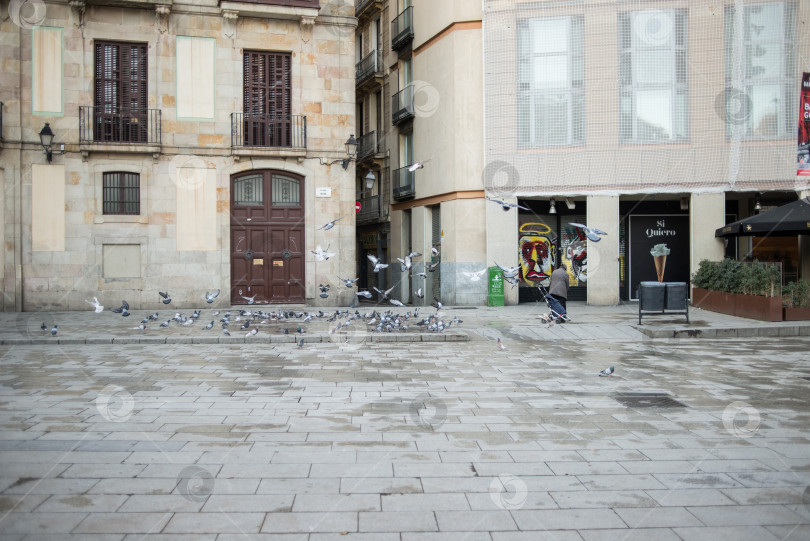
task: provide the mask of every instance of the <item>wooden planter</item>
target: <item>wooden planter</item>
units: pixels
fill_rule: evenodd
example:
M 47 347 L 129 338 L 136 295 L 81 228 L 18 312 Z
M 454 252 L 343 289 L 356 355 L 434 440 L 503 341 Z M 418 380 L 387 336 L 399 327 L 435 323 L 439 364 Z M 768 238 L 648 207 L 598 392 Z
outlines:
M 802 308 L 783 308 L 783 321 L 799 321 L 810 320 L 810 307 L 804 307 Z
M 692 305 L 707 310 L 730 315 L 766 321 L 783 321 L 782 297 L 770 297 L 736 294 L 693 288 Z

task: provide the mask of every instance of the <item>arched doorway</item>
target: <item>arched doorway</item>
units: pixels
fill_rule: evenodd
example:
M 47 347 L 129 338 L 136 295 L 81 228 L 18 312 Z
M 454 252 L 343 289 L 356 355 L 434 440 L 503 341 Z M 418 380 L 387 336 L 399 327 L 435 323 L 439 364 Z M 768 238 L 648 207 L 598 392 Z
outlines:
M 301 176 L 286 172 L 267 170 L 242 172 L 231 177 L 231 299 L 233 304 L 248 304 L 251 298 L 257 303 L 305 303 L 305 235 L 304 180 Z

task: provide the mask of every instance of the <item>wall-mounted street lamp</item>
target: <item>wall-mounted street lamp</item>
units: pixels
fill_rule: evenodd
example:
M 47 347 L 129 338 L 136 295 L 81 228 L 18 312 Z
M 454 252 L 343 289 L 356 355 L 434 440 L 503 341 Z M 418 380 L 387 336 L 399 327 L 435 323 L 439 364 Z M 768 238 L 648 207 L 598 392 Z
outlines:
M 754 204 L 754 210 L 757 212 L 761 211 L 762 207 L 761 200 L 761 195 L 762 194 L 758 193 L 755 195 Z
M 321 165 L 332 165 L 336 163 L 342 163 L 343 170 L 346 170 L 356 154 L 358 143 L 353 133 L 351 134 L 345 145 L 348 158 L 329 161 L 327 161 L 323 158 L 319 158 Z
M 51 163 L 53 155 L 52 147 L 54 134 L 49 125 L 50 124 L 46 122 L 39 134 L 41 144 L 46 154 L 47 161 Z M 64 144 L 62 144 L 58 153 L 58 155 L 64 154 Z
M 551 197 L 550 202 L 549 214 L 555 214 L 557 213 L 556 209 L 555 202 L 554 198 L 552 198 Z

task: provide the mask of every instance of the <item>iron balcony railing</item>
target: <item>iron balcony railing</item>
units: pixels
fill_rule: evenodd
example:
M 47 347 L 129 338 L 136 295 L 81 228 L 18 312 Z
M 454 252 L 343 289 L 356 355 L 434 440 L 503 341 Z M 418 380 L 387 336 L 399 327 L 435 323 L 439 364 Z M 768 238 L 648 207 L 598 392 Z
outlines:
M 408 170 L 408 167 L 403 167 L 396 170 L 392 173 L 392 182 L 393 198 L 398 200 L 415 198 L 414 172 Z
M 381 211 L 381 195 L 375 195 L 369 197 L 361 198 L 359 201 L 361 205 L 361 210 L 357 213 L 356 220 L 360 222 L 379 220 L 383 215 Z
M 392 123 L 397 124 L 412 117 L 415 115 L 414 104 L 414 86 L 410 84 L 393 96 L 392 101 Z
M 409 6 L 392 21 L 392 48 L 397 49 L 407 44 L 412 40 L 414 35 L 413 30 L 413 20 L 412 13 L 413 7 Z
M 320 0 L 238 0 L 244 3 L 260 4 L 281 6 L 294 7 L 300 7 L 320 9 Z
M 380 152 L 379 147 L 379 142 L 377 136 L 376 131 L 372 131 L 358 138 L 357 157 L 356 159 L 359 161 L 376 154 Z
M 3 138 L 3 111 L 4 103 L 0 101 L 0 140 L 4 139 Z
M 88 142 L 157 145 L 161 144 L 161 113 L 160 109 L 128 108 L 106 105 L 102 106 L 79 106 L 79 142 L 84 143 Z
M 231 147 L 257 147 L 306 149 L 306 117 L 301 115 L 257 114 L 249 113 L 231 113 Z
M 356 64 L 356 85 L 358 85 L 374 75 L 382 72 L 382 56 L 380 51 L 374 50 Z
M 382 5 L 382 0 L 355 0 L 355 17 L 359 18 L 363 15 L 365 10 L 376 3 L 377 4 Z

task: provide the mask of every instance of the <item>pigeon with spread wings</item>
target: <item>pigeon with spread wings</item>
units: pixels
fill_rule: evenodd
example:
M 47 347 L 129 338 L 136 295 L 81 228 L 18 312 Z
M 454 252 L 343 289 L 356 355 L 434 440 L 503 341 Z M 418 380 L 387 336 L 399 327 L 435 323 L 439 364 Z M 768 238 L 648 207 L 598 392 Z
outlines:
M 601 236 L 607 235 L 607 233 L 599 229 L 595 228 L 590 228 L 583 224 L 573 222 L 568 224 L 581 230 L 590 241 L 597 242 L 601 241 Z
M 513 208 L 519 208 L 528 211 L 532 210 L 516 203 L 508 203 L 497 199 L 486 197 L 487 200 L 495 203 L 501 205 L 503 212 L 507 212 Z

